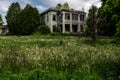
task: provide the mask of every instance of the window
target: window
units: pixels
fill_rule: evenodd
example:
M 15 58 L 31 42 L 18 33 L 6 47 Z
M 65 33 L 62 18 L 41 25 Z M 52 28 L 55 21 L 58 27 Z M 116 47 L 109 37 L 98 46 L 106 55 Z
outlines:
M 83 21 L 84 21 L 84 15 L 80 15 L 80 20 Z
M 66 20 L 70 20 L 70 13 L 65 13 L 65 18 Z
M 56 15 L 53 15 L 53 21 L 56 21 Z
M 70 30 L 70 25 L 66 24 L 65 27 L 65 29 L 68 33 Z
M 77 32 L 78 30 L 78 25 L 72 25 L 72 30 L 73 32 Z
M 83 32 L 83 25 L 80 25 L 81 29 L 81 32 Z
M 78 20 L 78 14 L 73 14 L 72 16 L 72 20 Z

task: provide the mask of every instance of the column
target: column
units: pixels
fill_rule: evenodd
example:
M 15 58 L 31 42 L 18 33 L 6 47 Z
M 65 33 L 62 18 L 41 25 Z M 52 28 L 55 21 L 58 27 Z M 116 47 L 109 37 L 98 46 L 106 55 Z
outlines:
M 65 12 L 63 12 L 62 21 L 62 32 L 65 33 Z
M 50 30 L 52 34 L 53 32 L 53 15 L 54 14 L 50 13 L 50 22 L 51 26 L 50 24 Z
M 70 13 L 70 32 L 72 32 L 72 13 Z
M 80 22 L 80 14 L 78 14 L 78 28 L 77 32 L 80 32 L 81 31 Z

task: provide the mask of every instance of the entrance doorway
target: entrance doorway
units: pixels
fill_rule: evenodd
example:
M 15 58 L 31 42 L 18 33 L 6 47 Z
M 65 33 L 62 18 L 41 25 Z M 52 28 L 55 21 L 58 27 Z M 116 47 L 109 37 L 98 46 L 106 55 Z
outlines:
M 72 30 L 73 32 L 77 32 L 78 28 L 78 25 L 72 25 Z

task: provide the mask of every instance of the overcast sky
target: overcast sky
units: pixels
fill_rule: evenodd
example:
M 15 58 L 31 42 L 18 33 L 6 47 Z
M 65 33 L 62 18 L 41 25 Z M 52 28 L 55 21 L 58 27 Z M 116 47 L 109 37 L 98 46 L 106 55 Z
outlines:
M 50 7 L 54 7 L 58 4 L 56 3 L 61 3 L 62 4 L 66 2 L 68 2 L 71 8 L 72 8 L 76 10 L 80 10 L 84 7 L 85 12 L 87 12 L 90 6 L 93 4 L 99 7 L 101 6 L 101 4 L 100 0 L 0 0 L 0 14 L 1 14 L 4 21 L 5 23 L 5 16 L 9 6 L 11 5 L 11 3 L 15 2 L 19 2 L 22 9 L 23 8 L 24 8 L 26 4 L 29 4 L 33 6 L 34 7 L 38 7 L 36 8 L 40 11 L 38 12 L 41 12 L 45 10 Z

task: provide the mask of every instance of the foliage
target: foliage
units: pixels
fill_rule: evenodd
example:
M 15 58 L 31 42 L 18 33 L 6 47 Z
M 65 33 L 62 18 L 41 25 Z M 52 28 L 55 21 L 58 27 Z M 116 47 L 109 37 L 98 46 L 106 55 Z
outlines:
M 60 26 L 53 26 L 53 32 L 60 32 L 61 28 L 60 30 Z
M 33 6 L 27 5 L 26 6 L 19 14 L 17 18 L 17 22 L 18 22 L 17 26 L 18 26 L 16 30 L 17 33 L 15 34 L 22 35 L 29 35 L 33 33 L 37 30 L 37 28 L 40 24 L 40 20 L 39 16 L 40 18 L 39 13 L 37 9 L 32 7 Z
M 69 5 L 66 1 L 63 5 L 63 9 L 68 10 L 70 9 Z
M 118 0 L 101 0 L 103 3 L 101 8 L 100 9 L 101 14 L 100 12 L 100 14 L 101 18 L 105 18 L 103 25 L 101 28 L 101 30 L 100 34 L 110 36 L 114 36 L 117 32 L 117 30 L 116 30 L 118 26 L 116 25 L 119 23 L 120 19 L 119 16 L 120 18 L 120 13 L 118 11 L 120 8 L 119 9 L 120 3 L 120 1 Z
M 12 34 L 16 34 L 17 24 L 17 16 L 20 11 L 21 11 L 19 3 L 15 2 L 17 3 L 12 3 L 9 7 L 8 11 L 7 12 L 6 18 L 9 29 L 10 33 Z
M 97 38 L 97 7 L 96 6 L 92 6 L 90 10 L 89 8 L 89 12 L 87 20 L 87 31 L 86 31 L 89 36 L 91 36 L 93 42 L 95 42 Z
M 40 18 L 39 13 L 37 9 L 32 7 L 31 5 L 26 5 L 26 7 L 22 10 L 21 11 L 19 3 L 15 2 L 17 3 L 12 3 L 8 10 L 6 18 L 7 20 L 8 26 L 10 30 L 10 33 L 16 35 L 29 35 L 36 31 L 37 28 L 40 24 Z
M 120 50 L 120 46 L 109 43 L 110 44 L 101 44 L 102 42 L 106 42 L 112 39 L 99 39 L 96 43 L 96 44 L 91 46 L 91 45 L 84 44 L 83 41 L 87 39 L 88 38 L 83 37 L 63 36 L 56 36 L 44 35 L 46 36 L 41 35 L 42 36 L 1 36 L 0 39 L 0 79 L 4 80 L 8 79 L 12 80 L 16 79 L 23 80 L 36 80 L 40 79 L 47 80 L 51 79 L 60 80 L 87 80 L 119 80 L 120 70 L 119 72 L 120 66 L 120 53 L 119 55 Z
M 43 33 L 41 34 L 46 34 L 50 33 L 50 31 L 49 27 L 48 27 L 45 25 L 40 25 L 38 28 L 38 32 Z
M 62 9 L 62 4 L 58 3 L 56 7 L 59 11 L 60 10 Z
M 71 9 L 70 8 L 68 3 L 66 1 L 63 5 L 59 3 L 56 5 L 56 8 L 59 10 L 63 10 L 61 9 L 67 10 Z
M 0 14 L 0 25 L 2 25 L 2 16 Z

